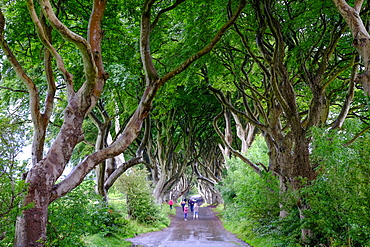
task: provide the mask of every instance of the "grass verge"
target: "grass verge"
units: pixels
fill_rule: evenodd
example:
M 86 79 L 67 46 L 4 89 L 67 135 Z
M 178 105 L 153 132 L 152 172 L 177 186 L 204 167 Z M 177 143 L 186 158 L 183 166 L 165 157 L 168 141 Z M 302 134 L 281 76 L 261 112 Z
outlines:
M 168 221 L 159 223 L 154 225 L 140 224 L 134 220 L 128 219 L 127 215 L 127 211 L 125 199 L 115 195 L 110 198 L 109 204 L 114 210 L 114 211 L 120 215 L 120 218 L 115 219 L 121 227 L 112 231 L 108 231 L 100 234 L 90 235 L 83 237 L 83 239 L 85 246 L 92 247 L 109 247 L 118 246 L 127 247 L 133 244 L 125 239 L 134 237 L 141 234 L 149 232 L 158 231 L 162 230 L 164 228 L 168 227 L 170 223 L 170 219 L 176 215 L 176 210 L 174 209 L 170 210 L 169 206 L 166 204 L 161 205 L 159 214 L 167 215 Z
M 219 204 L 212 210 L 215 212 L 222 222 L 225 229 L 234 234 L 240 239 L 252 246 L 255 247 L 272 247 L 276 246 L 277 242 L 270 238 L 265 238 L 257 236 L 257 235 L 247 226 L 251 224 L 245 220 L 245 222 L 241 221 L 236 224 L 234 223 L 236 222 L 226 220 L 223 216 L 224 206 L 224 204 Z

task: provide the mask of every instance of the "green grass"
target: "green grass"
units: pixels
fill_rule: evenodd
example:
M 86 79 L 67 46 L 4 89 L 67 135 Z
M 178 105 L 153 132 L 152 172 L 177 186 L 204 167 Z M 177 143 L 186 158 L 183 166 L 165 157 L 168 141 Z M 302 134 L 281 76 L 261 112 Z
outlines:
M 162 230 L 163 228 L 167 227 L 166 225 L 150 226 L 144 224 L 140 224 L 135 221 L 130 221 L 130 226 L 127 227 L 130 229 L 124 229 L 125 235 L 115 234 L 109 234 L 108 236 L 104 236 L 97 234 L 91 236 L 87 236 L 83 238 L 84 243 L 89 247 L 110 247 L 119 246 L 121 247 L 130 246 L 133 244 L 130 242 L 125 240 L 125 239 L 134 237 L 141 234 L 149 232 L 158 231 Z
M 259 237 L 250 230 L 242 221 L 237 224 L 234 222 L 227 221 L 222 217 L 222 213 L 224 209 L 224 204 L 220 204 L 216 206 L 213 210 L 218 216 L 222 222 L 225 228 L 225 229 L 234 234 L 240 239 L 251 245 L 255 247 L 273 247 L 277 246 L 277 242 L 271 238 L 267 238 Z
M 97 234 L 89 236 L 84 236 L 83 240 L 87 247 L 108 247 L 121 246 L 123 247 L 132 245 L 132 243 L 124 240 L 148 232 L 159 231 L 168 226 L 170 221 L 168 219 L 168 223 L 160 223 L 156 225 L 152 225 L 140 224 L 134 220 L 127 219 L 127 210 L 126 201 L 124 195 L 119 193 L 109 194 L 109 205 L 114 208 L 114 210 L 120 213 L 124 217 L 125 217 L 129 224 L 125 226 L 125 229 L 122 229 L 116 233 L 109 233 L 106 237 L 101 234 Z M 176 210 L 174 209 L 170 210 L 169 206 L 165 203 L 161 205 L 161 212 L 157 212 L 168 216 L 170 218 L 176 215 Z
M 132 245 L 132 243 L 124 240 L 127 237 L 111 236 L 104 237 L 97 235 L 92 235 L 94 236 L 90 236 L 86 237 L 83 239 L 87 247 L 111 247 L 115 246 L 128 247 Z

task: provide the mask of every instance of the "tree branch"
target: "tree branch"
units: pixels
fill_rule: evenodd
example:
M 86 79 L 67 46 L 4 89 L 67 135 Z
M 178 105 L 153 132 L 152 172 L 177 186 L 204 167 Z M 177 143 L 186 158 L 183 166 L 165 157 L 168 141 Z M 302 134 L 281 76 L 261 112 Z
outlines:
M 34 140 L 39 140 L 39 143 L 33 142 L 32 147 L 32 151 L 34 154 L 32 161 L 33 163 L 37 162 L 42 158 L 44 139 L 44 132 L 48 123 L 43 117 L 40 113 L 40 99 L 38 93 L 38 89 L 31 78 L 27 75 L 23 68 L 18 61 L 5 40 L 4 38 L 5 18 L 0 8 L 0 46 L 4 53 L 7 57 L 9 61 L 20 80 L 24 82 L 28 90 L 30 103 L 30 107 L 31 117 L 35 128 L 34 135 L 35 136 Z
M 99 79 L 95 85 L 94 92 L 94 97 L 99 98 L 106 80 L 109 78 L 109 74 L 105 72 L 103 63 L 102 58 L 102 54 L 101 43 L 103 36 L 103 32 L 101 29 L 101 25 L 106 7 L 107 0 L 94 0 L 93 8 L 92 13 L 90 17 L 88 31 L 88 41 L 91 46 L 92 51 L 94 55 L 94 60 L 97 67 L 98 73 L 98 77 Z
M 51 5 L 49 0 L 38 0 L 43 12 L 48 20 L 55 30 L 59 32 L 60 35 L 67 40 L 75 44 L 77 48 L 78 48 L 82 55 L 84 67 L 86 81 L 83 86 L 81 90 L 88 90 L 86 91 L 92 90 L 96 82 L 98 72 L 95 63 L 93 52 L 91 46 L 87 40 L 73 32 L 64 25 L 56 16 Z M 27 0 L 28 5 L 33 8 L 33 0 Z M 70 93 L 73 88 L 70 88 L 69 91 Z M 37 22 L 34 23 L 37 24 Z
M 44 65 L 46 78 L 48 87 L 47 91 L 47 95 L 45 101 L 45 105 L 43 117 L 45 123 L 49 122 L 51 114 L 52 114 L 54 103 L 54 99 L 56 91 L 56 85 L 53 73 L 52 60 L 52 56 L 51 52 L 47 49 L 45 49 L 44 54 Z M 45 18 L 41 19 L 42 26 L 45 31 L 46 36 L 47 40 L 51 43 L 51 29 L 47 26 Z
M 137 164 L 142 163 L 142 157 L 136 157 L 124 163 L 115 170 L 109 177 L 106 181 L 104 185 L 105 190 L 108 191 L 109 189 L 114 183 L 125 171 L 131 167 L 132 167 Z
M 356 81 L 362 84 L 365 94 L 370 94 L 370 54 L 369 50 L 370 40 L 370 36 L 360 16 L 360 11 L 363 1 L 361 0 L 356 0 L 355 3 L 354 8 L 350 7 L 345 0 L 333 0 L 334 3 L 342 17 L 345 19 L 351 31 L 353 39 L 353 43 L 352 44 L 356 49 L 360 55 L 364 63 L 365 68 L 365 72 L 362 74 L 357 76 Z
M 222 116 L 223 112 L 221 112 L 214 118 L 213 125 L 217 133 L 220 137 L 224 145 L 228 147 L 233 154 L 237 157 L 238 157 L 244 162 L 249 165 L 252 169 L 260 175 L 261 175 L 261 169 L 255 164 L 254 163 L 239 152 L 229 145 L 225 139 L 224 135 L 221 132 L 219 128 L 217 123 L 220 117 Z
M 55 57 L 57 64 L 58 68 L 62 73 L 66 82 L 68 93 L 70 97 L 74 94 L 73 87 L 73 77 L 66 69 L 63 60 L 60 55 L 56 50 L 51 44 L 49 41 L 44 29 L 43 28 L 41 22 L 38 17 L 34 8 L 34 5 L 33 0 L 27 0 L 27 5 L 30 15 L 31 18 L 35 26 L 38 35 L 40 40 L 43 44 L 51 53 Z
M 266 129 L 266 126 L 257 121 L 258 120 L 254 118 L 254 116 L 251 117 L 249 116 L 245 113 L 236 109 L 235 107 L 226 100 L 226 98 L 223 93 L 219 90 L 210 86 L 208 88 L 215 94 L 220 102 L 227 108 L 232 112 L 237 115 L 245 119 L 250 122 L 254 125 L 261 129 Z
M 176 0 L 176 2 L 172 5 L 171 6 L 161 10 L 160 11 L 157 15 L 155 19 L 151 25 L 151 30 L 155 27 L 159 20 L 160 16 L 164 13 L 169 11 L 175 8 L 186 0 Z
M 147 0 L 144 4 L 141 19 L 141 26 L 140 45 L 140 49 L 141 59 L 144 67 L 146 80 L 146 84 L 147 86 L 158 79 L 159 77 L 154 66 L 150 50 L 150 35 L 152 30 L 151 29 L 150 21 L 151 15 L 151 8 L 155 1 L 151 1 Z
M 363 0 L 356 0 L 354 6 L 355 12 L 356 10 L 359 14 L 363 3 Z
M 215 46 L 226 32 L 235 22 L 239 16 L 242 10 L 245 6 L 246 4 L 246 0 L 240 0 L 240 3 L 237 9 L 234 14 L 229 20 L 226 24 L 223 25 L 209 44 L 204 48 L 189 58 L 185 61 L 179 66 L 161 78 L 159 83 L 162 85 L 169 80 L 178 74 L 182 72 L 187 68 L 195 61 L 205 55 L 209 53 Z
M 353 67 L 351 73 L 346 99 L 341 109 L 341 111 L 339 115 L 333 124 L 332 129 L 339 128 L 341 128 L 348 114 L 354 95 L 355 81 L 356 76 L 357 78 L 357 72 L 359 68 L 359 64 L 357 62 Z M 359 56 L 357 55 L 355 59 L 356 60 L 358 61 L 359 60 Z
M 9 87 L 0 86 L 0 89 L 4 89 L 14 92 L 28 93 L 28 91 L 19 89 L 13 89 Z
M 370 126 L 367 126 L 366 128 L 361 131 L 357 134 L 356 134 L 354 138 L 351 139 L 351 140 L 344 144 L 344 147 L 348 147 L 350 145 L 354 142 L 355 142 L 357 138 L 358 138 L 364 133 L 370 129 Z

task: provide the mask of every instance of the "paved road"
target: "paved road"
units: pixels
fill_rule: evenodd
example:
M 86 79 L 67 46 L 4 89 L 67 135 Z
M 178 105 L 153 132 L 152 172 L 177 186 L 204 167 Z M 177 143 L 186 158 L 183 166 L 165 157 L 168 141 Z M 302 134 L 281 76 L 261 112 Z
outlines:
M 199 220 L 193 220 L 191 211 L 188 215 L 188 219 L 186 222 L 183 218 L 181 207 L 176 207 L 177 216 L 171 221 L 171 225 L 167 228 L 159 232 L 153 232 L 144 234 L 127 240 L 133 243 L 132 247 L 187 247 L 191 246 L 200 247 L 249 247 L 251 246 L 235 237 L 234 235 L 224 229 L 220 220 L 215 215 L 210 208 L 203 207 L 199 208 Z

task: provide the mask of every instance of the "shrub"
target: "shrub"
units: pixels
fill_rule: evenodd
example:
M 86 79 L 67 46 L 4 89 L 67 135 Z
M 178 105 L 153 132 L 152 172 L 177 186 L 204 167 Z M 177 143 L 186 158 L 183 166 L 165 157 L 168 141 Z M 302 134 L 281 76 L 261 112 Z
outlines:
M 368 158 L 370 151 L 370 134 L 366 133 L 349 145 L 345 145 L 362 127 L 351 123 L 340 132 L 316 128 L 312 129 L 312 163 L 317 165 L 317 178 L 309 185 L 299 191 L 292 192 L 291 190 L 283 194 L 279 193 L 278 181 L 267 174 L 263 177 L 258 176 L 239 160 L 233 159 L 229 161 L 230 167 L 221 189 L 227 206 L 223 214 L 226 222 L 238 222 L 236 231 L 240 233 L 253 244 L 260 246 L 298 246 L 302 244 L 300 238 L 300 229 L 313 229 L 313 237 L 305 243 L 311 246 L 370 246 L 370 187 L 370 162 Z M 296 198 L 304 198 L 305 202 L 310 207 L 302 214 L 306 217 L 301 220 L 296 204 Z M 289 213 L 286 218 L 279 218 L 279 212 L 282 208 Z M 256 156 L 262 149 L 257 152 L 250 152 Z M 279 207 L 284 204 L 284 208 Z
M 120 214 L 110 207 L 93 190 L 95 184 L 92 180 L 87 180 L 80 185 L 65 196 L 51 203 L 49 207 L 48 226 L 47 228 L 48 246 L 72 246 L 83 245 L 81 237 L 88 234 L 99 234 L 104 236 L 112 234 L 119 233 L 128 223 Z
M 24 129 L 20 128 L 17 123 L 17 119 L 9 119 L 0 115 L 0 144 L 0 186 L 1 190 L 0 197 L 0 246 L 13 246 L 15 234 L 15 224 L 17 216 L 19 215 L 24 208 L 20 207 L 25 192 L 27 188 L 27 186 L 23 180 L 21 180 L 21 175 L 25 170 L 26 163 L 20 163 L 17 159 L 24 145 Z M 28 205 L 27 207 L 32 207 L 32 205 Z
M 228 161 L 229 168 L 220 190 L 223 196 L 225 203 L 225 209 L 222 213 L 226 224 L 231 223 L 238 222 L 237 226 L 233 227 L 233 231 L 250 244 L 258 246 L 293 246 L 300 238 L 301 221 L 295 204 L 294 195 L 289 190 L 285 193 L 280 193 L 279 183 L 278 179 L 268 172 L 263 172 L 261 176 L 255 172 L 246 164 L 239 159 L 233 158 Z M 256 140 L 248 152 L 248 157 L 255 162 L 262 162 L 267 166 L 268 158 L 267 154 L 268 150 L 261 137 L 257 137 Z M 279 212 L 284 209 L 289 212 L 288 217 L 282 219 Z M 284 204 L 284 208 L 280 207 Z
M 349 245 L 354 246 L 369 246 L 370 242 L 369 238 L 370 234 L 370 182 L 368 178 L 370 177 L 370 163 L 368 158 L 370 151 L 370 134 L 365 134 L 350 146 L 343 145 L 352 138 L 351 132 L 355 132 L 357 127 L 353 125 L 347 126 L 347 132 L 342 131 L 340 135 L 334 131 L 329 131 L 318 129 L 313 129 L 314 143 L 313 160 L 321 164 L 318 168 L 318 177 L 310 187 L 305 188 L 304 192 L 308 194 L 308 202 L 311 208 L 307 212 L 307 222 L 316 231 L 315 240 L 328 245 L 337 246 Z
M 250 241 L 254 238 L 270 236 L 276 236 L 275 232 L 281 229 L 277 224 L 283 224 L 279 220 L 279 214 L 280 210 L 279 203 L 281 196 L 279 193 L 278 181 L 274 177 L 270 177 L 268 173 L 261 177 L 244 164 L 241 160 L 235 159 L 231 159 L 228 164 L 230 166 L 227 172 L 227 176 L 224 180 L 223 186 L 219 188 L 225 201 L 225 210 L 221 213 L 226 222 L 238 222 L 237 227 L 234 227 L 234 231 L 240 234 L 239 236 Z
M 159 224 L 169 225 L 169 220 L 166 214 L 163 214 L 161 210 L 160 205 L 156 204 L 154 198 L 151 194 L 151 190 L 148 182 L 146 179 L 147 175 L 144 169 L 132 168 L 130 171 L 119 178 L 116 183 L 116 188 L 120 191 L 126 195 L 127 209 L 129 217 L 141 223 L 152 225 L 161 225 Z

